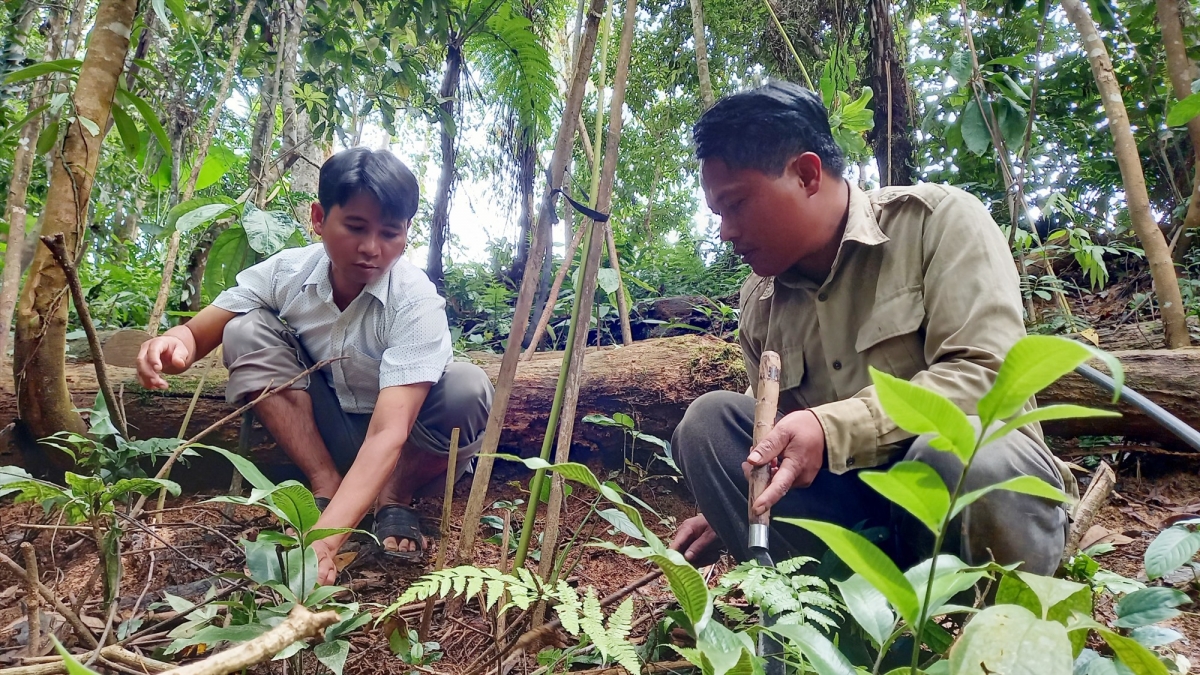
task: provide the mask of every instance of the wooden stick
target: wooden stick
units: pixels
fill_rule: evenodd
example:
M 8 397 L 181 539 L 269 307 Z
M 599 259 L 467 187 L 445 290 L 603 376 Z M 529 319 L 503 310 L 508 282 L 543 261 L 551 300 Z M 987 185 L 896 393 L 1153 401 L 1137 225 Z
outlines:
M 334 362 L 347 357 L 338 357 L 320 361 L 276 388 L 263 391 L 259 396 L 209 426 L 187 441 L 179 445 L 156 474 L 154 478 L 163 479 L 169 475 L 172 466 L 185 449 L 197 443 L 210 433 L 246 411 L 251 409 L 258 403 L 289 387 L 296 382 L 310 374 Z M 143 508 L 147 499 L 147 495 L 142 495 L 131 510 L 129 515 L 130 519 L 135 518 L 142 513 Z
M 753 430 L 753 447 L 762 442 L 774 427 L 779 394 L 781 362 L 779 355 L 772 351 L 764 351 L 760 358 L 759 378 L 756 389 L 757 397 Z M 771 475 L 770 463 L 752 468 L 749 478 L 748 511 L 749 522 L 752 532 L 756 526 L 769 527 L 770 521 L 770 511 L 757 515 L 752 507 L 770 483 Z
M 575 232 L 565 251 L 563 263 L 560 267 L 553 281 L 542 312 L 528 346 L 521 356 L 521 360 L 526 361 L 531 359 L 548 327 L 561 288 L 576 252 L 583 238 L 585 227 L 578 227 Z
M 1080 542 L 1083 536 L 1089 528 L 1096 515 L 1105 503 L 1115 487 L 1116 479 L 1115 473 L 1107 463 L 1102 461 L 1093 474 L 1093 478 L 1084 495 L 1075 509 L 1062 560 L 1065 562 L 1078 552 Z
M 83 622 L 79 619 L 78 615 L 58 599 L 56 595 L 39 580 L 35 579 L 37 592 L 51 604 L 54 608 L 67 622 L 79 638 L 88 647 L 94 649 L 100 645 L 95 637 Z M 4 553 L 0 551 L 0 562 L 9 568 L 17 576 L 29 579 L 27 571 Z
M 270 659 L 292 643 L 318 635 L 326 628 L 339 620 L 336 611 L 313 613 L 301 605 L 296 605 L 284 622 L 253 640 L 238 645 L 202 661 L 168 671 L 172 675 L 224 675 L 242 670 Z
M 30 542 L 22 542 L 20 546 L 26 564 L 25 571 L 25 577 L 28 590 L 28 595 L 26 599 L 27 611 L 27 652 L 30 657 L 36 657 L 40 655 L 41 641 L 41 630 L 40 595 L 37 587 L 40 577 L 35 549 Z
M 622 334 L 622 344 L 627 346 L 633 343 L 629 314 L 629 308 L 626 299 L 625 287 L 621 273 L 620 264 L 615 243 L 612 220 L 610 219 L 605 225 L 605 235 L 607 244 L 609 261 L 612 268 L 616 273 L 618 281 L 618 292 L 617 301 Z
M 649 674 L 668 673 L 673 673 L 682 671 L 691 672 L 699 669 L 694 664 L 685 660 L 677 660 L 643 664 L 641 672 Z M 574 671 L 574 675 L 625 675 L 629 672 L 624 667 L 616 666 L 614 667 Z
M 472 559 L 475 541 L 499 442 L 514 382 L 521 343 L 519 338 L 526 328 L 539 281 L 547 238 L 539 235 L 542 230 L 549 227 L 557 200 L 555 189 L 561 187 L 574 142 L 576 122 L 581 112 L 584 92 L 593 57 L 600 19 L 606 0 L 591 0 L 585 33 L 581 41 L 574 74 L 557 137 L 555 149 L 549 164 L 547 185 L 533 236 L 533 242 L 513 316 L 510 334 L 500 368 L 495 392 L 464 517 L 457 558 Z
M 434 571 L 441 571 L 444 567 L 449 545 L 450 529 L 450 524 L 452 516 L 452 503 L 460 436 L 460 427 L 453 427 L 451 434 L 448 459 L 447 464 L 443 506 L 440 527 L 440 541 L 436 557 Z M 432 596 L 426 600 L 418 632 L 420 642 L 426 642 L 434 609 L 435 598 Z
M 160 673 L 173 669 L 176 665 L 145 657 L 117 645 L 110 645 L 101 649 L 100 654 L 101 658 L 130 667 L 139 672 Z
M 117 399 L 108 377 L 102 350 L 96 330 L 90 314 L 75 265 L 66 250 L 64 234 L 58 233 L 51 236 L 41 236 L 40 239 L 49 250 L 53 258 L 62 269 L 66 277 L 77 313 L 87 338 L 100 390 L 113 423 L 123 438 L 130 439 Z

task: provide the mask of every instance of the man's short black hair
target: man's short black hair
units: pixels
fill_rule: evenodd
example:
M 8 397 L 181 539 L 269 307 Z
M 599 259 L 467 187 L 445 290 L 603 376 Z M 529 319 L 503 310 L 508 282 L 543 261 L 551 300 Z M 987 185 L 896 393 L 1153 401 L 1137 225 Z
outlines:
M 373 151 L 364 147 L 356 147 L 339 152 L 327 160 L 320 169 L 318 199 L 326 213 L 335 206 L 343 205 L 360 192 L 366 192 L 374 196 L 380 204 L 383 215 L 404 222 L 409 222 L 417 211 L 419 198 L 419 186 L 413 173 L 391 152 L 384 150 Z
M 791 83 L 772 81 L 763 86 L 724 97 L 702 115 L 693 127 L 693 136 L 698 159 L 717 158 L 734 169 L 754 169 L 772 176 L 780 176 L 790 159 L 805 152 L 813 152 L 820 158 L 824 169 L 841 177 L 845 168 L 845 159 L 831 132 L 826 108 L 818 94 Z

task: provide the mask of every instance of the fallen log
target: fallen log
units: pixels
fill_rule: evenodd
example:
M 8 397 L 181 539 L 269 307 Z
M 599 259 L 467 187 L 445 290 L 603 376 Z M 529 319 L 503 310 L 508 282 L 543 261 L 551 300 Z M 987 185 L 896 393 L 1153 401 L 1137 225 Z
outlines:
M 707 336 L 684 336 L 640 341 L 628 347 L 588 349 L 576 425 L 574 453 L 599 452 L 602 459 L 619 464 L 626 441 L 620 430 L 581 422 L 584 415 L 624 413 L 633 416 L 641 431 L 667 440 L 690 402 L 706 391 L 721 389 L 744 391 L 747 385 L 739 347 Z M 1128 384 L 1194 428 L 1200 428 L 1200 348 L 1174 350 L 1133 350 L 1113 352 L 1125 366 Z M 560 352 L 542 352 L 520 365 L 500 447 L 501 452 L 534 453 L 540 445 L 560 365 Z M 199 377 L 198 368 L 185 375 L 168 378 L 172 389 L 166 393 L 147 391 L 136 385 L 132 368 L 110 367 L 112 379 L 122 393 L 129 423 L 138 438 L 175 437 Z M 1044 425 L 1048 434 L 1066 437 L 1085 435 L 1122 435 L 1132 439 L 1156 440 L 1171 448 L 1187 449 L 1147 417 L 1129 406 L 1119 405 L 1124 417 L 1058 421 Z M 226 373 L 219 365 L 211 371 L 190 424 L 189 433 L 194 433 L 234 410 L 222 397 Z M 1102 390 L 1072 373 L 1039 395 L 1040 404 L 1061 403 L 1111 407 Z M 197 458 L 189 468 L 172 474 L 187 487 L 214 487 L 228 478 L 228 468 L 223 459 L 201 468 L 207 462 Z M 91 364 L 67 364 L 68 385 L 76 406 L 90 408 L 98 390 Z M 267 469 L 287 467 L 287 460 L 257 424 L 252 438 L 254 458 Z M 10 373 L 0 373 L 0 428 L 16 418 L 16 401 Z M 208 443 L 228 448 L 237 448 L 238 423 L 223 428 L 208 438 Z M 0 464 L 28 465 L 15 449 L 0 440 Z M 470 354 L 494 378 L 498 369 L 499 356 Z
M 600 452 L 602 460 L 619 465 L 627 439 L 621 430 L 581 422 L 584 415 L 625 413 L 638 422 L 638 430 L 667 440 L 690 402 L 707 391 L 722 389 L 745 391 L 747 381 L 738 346 L 707 336 L 690 335 L 637 342 L 628 347 L 590 348 L 585 357 L 585 372 L 577 414 L 573 453 Z M 545 351 L 520 364 L 499 451 L 532 454 L 540 447 L 561 361 L 561 353 Z M 127 420 L 137 438 L 175 437 L 199 379 L 200 366 L 181 376 L 168 376 L 168 392 L 148 391 L 136 384 L 134 369 L 110 365 L 111 377 L 123 394 Z M 217 365 L 207 378 L 185 437 L 210 425 L 236 408 L 223 400 L 227 371 Z M 186 469 L 174 471 L 172 477 L 188 488 L 217 486 L 229 476 L 223 458 L 211 463 L 201 455 Z M 68 385 L 76 407 L 90 408 L 98 388 L 91 364 L 67 364 Z M 266 470 L 289 466 L 288 460 L 257 423 L 252 436 L 252 456 Z M 0 427 L 16 418 L 15 395 L 9 374 L 0 373 Z M 230 423 L 205 439 L 206 443 L 232 449 L 237 447 L 238 424 Z M 499 355 L 473 353 L 468 356 L 495 379 L 499 366 Z M 14 446 L 0 439 L 0 464 L 29 464 Z

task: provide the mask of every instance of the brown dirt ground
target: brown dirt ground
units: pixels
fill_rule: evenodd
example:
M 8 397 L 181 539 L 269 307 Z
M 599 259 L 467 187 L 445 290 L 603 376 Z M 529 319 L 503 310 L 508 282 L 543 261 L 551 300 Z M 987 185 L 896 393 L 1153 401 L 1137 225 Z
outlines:
M 1085 465 L 1100 454 L 1118 468 L 1118 488 L 1095 522 L 1118 537 L 1117 549 L 1096 558 L 1103 567 L 1128 577 L 1145 579 L 1141 556 L 1153 535 L 1182 514 L 1200 514 L 1200 466 L 1193 457 L 1156 455 L 1153 448 L 1126 446 L 1087 448 L 1074 441 L 1055 449 Z M 220 506 L 202 502 L 211 495 L 195 495 L 169 501 L 161 534 L 177 551 L 143 533 L 133 531 L 128 540 L 120 618 L 126 618 L 134 600 L 148 588 L 143 607 L 165 587 L 177 587 L 209 577 L 201 565 L 215 572 L 239 568 L 243 560 L 235 541 L 256 536 L 259 530 L 272 524 L 260 509 L 238 506 L 229 519 L 222 515 Z M 0 510 L 5 552 L 19 560 L 17 546 L 23 539 L 35 543 L 44 582 L 70 602 L 76 598 L 96 565 L 95 550 L 83 532 L 31 530 L 22 524 L 51 522 L 36 505 L 6 503 Z M 340 599 L 356 601 L 377 609 L 391 603 L 413 579 L 433 566 L 432 550 L 423 568 L 375 555 L 364 547 L 338 579 L 352 590 Z M 459 674 L 494 641 L 486 634 L 492 628 L 471 603 L 453 618 L 436 614 L 431 638 L 440 642 L 445 657 L 431 667 L 439 673 Z M 570 575 L 581 588 L 594 585 L 601 598 L 646 573 L 651 566 L 599 548 L 577 547 L 578 562 Z M 634 475 L 627 473 L 613 476 L 663 515 L 663 522 L 649 522 L 660 535 L 667 538 L 675 523 L 694 512 L 684 491 L 663 477 L 638 483 Z M 24 638 L 23 584 L 6 569 L 0 571 L 0 667 L 16 664 Z M 353 636 L 345 673 L 408 673 L 414 670 L 389 654 L 385 635 L 366 628 Z M 1176 648 L 1194 663 L 1200 662 L 1200 616 L 1187 606 L 1188 611 L 1169 623 L 1188 638 Z M 494 478 L 489 500 L 524 498 L 525 476 L 500 463 Z M 661 612 L 669 596 L 661 579 L 636 594 L 635 619 Z M 566 537 L 577 530 L 589 506 L 582 488 L 568 499 L 563 529 Z M 456 488 L 450 544 L 456 546 L 469 487 L 465 480 Z M 436 533 L 441 500 L 427 500 L 419 504 L 427 536 Z M 580 542 L 599 537 L 614 541 L 606 523 L 593 516 L 579 536 Z M 481 542 L 472 564 L 483 567 L 499 563 L 498 546 Z M 94 599 L 84 604 L 85 621 L 99 629 L 104 623 Z M 1099 620 L 1112 620 L 1111 601 L 1101 599 L 1098 608 Z M 538 666 L 531 655 L 511 672 L 530 673 Z M 136 645 L 148 654 L 165 641 L 145 640 Z M 727 558 L 708 572 L 713 579 L 729 565 Z M 285 672 L 281 663 L 254 672 Z M 1196 598 L 1196 589 L 1185 580 L 1179 586 Z M 151 551 L 155 560 L 152 578 L 147 579 Z M 57 631 L 70 645 L 72 637 L 67 629 Z M 318 672 L 315 662 L 306 662 L 305 672 Z M 652 623 L 645 621 L 636 632 L 641 633 Z

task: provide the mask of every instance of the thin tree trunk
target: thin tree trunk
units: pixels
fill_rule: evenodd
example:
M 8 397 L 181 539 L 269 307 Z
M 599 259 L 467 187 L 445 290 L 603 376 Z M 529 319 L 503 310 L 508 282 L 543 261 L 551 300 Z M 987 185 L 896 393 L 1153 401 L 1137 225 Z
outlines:
M 1062 0 L 1064 9 L 1080 33 L 1105 108 L 1114 142 L 1114 150 L 1122 175 L 1130 218 L 1146 255 L 1159 304 L 1168 348 L 1187 347 L 1190 343 L 1184 308 L 1176 273 L 1164 235 L 1152 215 L 1142 167 L 1122 96 L 1107 49 L 1098 32 L 1089 10 L 1078 0 Z
M 205 132 L 200 138 L 197 152 L 188 181 L 183 189 L 181 203 L 192 198 L 201 168 L 206 158 L 221 113 L 228 97 L 233 75 L 244 40 L 244 36 L 255 2 L 247 0 L 236 31 L 231 52 Z M 180 231 L 176 230 L 172 233 L 167 250 L 163 273 L 155 303 L 150 314 L 146 330 L 152 335 L 156 335 L 159 329 L 162 315 L 165 310 L 169 295 L 181 239 Z
M 868 0 L 868 56 L 871 72 L 871 84 L 875 93 L 873 146 L 882 186 L 897 185 L 912 185 L 914 181 L 914 147 L 911 135 L 908 100 L 908 84 L 903 63 L 899 57 L 889 0 Z
M 46 203 L 42 235 L 64 234 L 66 249 L 77 258 L 81 248 L 90 194 L 113 98 L 129 50 L 131 29 L 137 7 L 137 0 L 101 0 L 73 98 L 76 116 L 93 121 L 102 131 L 95 137 L 77 120 L 69 126 L 53 166 Z M 65 274 L 45 247 L 38 248 L 18 308 L 14 377 L 19 398 L 18 413 L 33 438 L 42 438 L 62 430 L 84 433 L 86 428 L 70 399 L 65 376 L 65 363 L 68 298 Z
M 4 270 L 0 290 L 0 367 L 6 367 L 8 363 L 7 355 L 9 336 L 23 269 L 22 263 L 27 223 L 27 194 L 35 157 L 36 141 L 41 129 L 42 114 L 32 119 L 23 127 L 13 155 L 12 170 L 6 203 L 5 220 L 9 225 L 4 262 Z M 42 61 L 57 60 L 63 37 L 64 14 L 61 7 L 52 6 L 50 10 L 50 36 Z M 50 80 L 43 78 L 33 83 L 30 92 L 28 109 L 32 111 L 45 103 Z M 27 11 L 26 18 L 32 19 L 36 12 L 33 7 Z M 27 22 L 24 27 L 27 34 L 29 26 Z
M 1191 94 L 1191 84 L 1197 77 L 1197 69 L 1187 54 L 1183 36 L 1179 0 L 1157 0 L 1157 12 L 1167 59 L 1167 69 L 1176 99 L 1182 100 Z M 1193 237 L 1191 231 L 1200 227 L 1200 115 L 1191 119 L 1187 125 L 1192 145 L 1195 168 L 1191 197 L 1173 252 L 1174 262 L 1182 262 L 1191 245 Z
M 536 177 L 536 141 L 531 130 L 523 129 L 518 131 L 520 148 L 517 153 L 518 165 L 518 185 L 520 206 L 519 231 L 516 254 L 509 276 L 513 281 L 522 278 L 532 244 L 532 235 L 534 220 L 534 184 Z
M 705 33 L 705 26 L 702 0 L 690 0 L 694 44 L 701 97 L 704 109 L 710 108 L 715 102 L 714 91 L 711 82 L 707 53 L 707 45 Z
M 578 55 L 548 171 L 548 178 L 534 234 L 535 246 L 530 255 L 514 311 L 510 336 L 520 335 L 525 331 L 540 273 L 546 238 L 539 235 L 541 230 L 550 227 L 557 198 L 556 190 L 561 187 L 576 135 L 576 126 L 592 61 L 601 15 L 605 8 L 605 0 L 591 0 L 585 30 L 579 43 Z M 494 464 L 494 454 L 498 446 L 513 387 L 521 345 L 520 341 L 511 339 L 507 343 L 498 373 L 496 392 L 482 443 L 471 491 L 462 521 L 463 525 L 456 558 L 460 560 L 473 559 L 473 550 Z
M 463 64 L 461 46 L 457 36 L 452 36 L 447 47 L 444 76 L 439 91 L 441 114 L 440 123 L 441 169 L 435 194 L 426 272 L 440 292 L 444 287 L 444 249 L 449 236 L 449 211 L 456 172 L 456 138 L 451 129 L 457 107 L 457 99 Z

